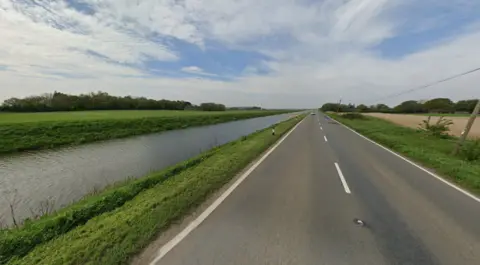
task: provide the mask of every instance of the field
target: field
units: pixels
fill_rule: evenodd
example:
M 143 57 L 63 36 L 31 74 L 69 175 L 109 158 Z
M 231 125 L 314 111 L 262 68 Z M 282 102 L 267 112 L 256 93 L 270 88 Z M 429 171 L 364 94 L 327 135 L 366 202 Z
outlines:
M 110 111 L 39 113 L 0 114 L 0 154 L 5 154 L 32 150 L 49 149 L 69 145 L 77 145 L 85 143 L 164 131 L 199 126 L 215 124 L 238 120 L 279 114 L 289 112 L 280 110 L 262 111 L 227 111 L 223 112 L 179 111 Z
M 358 132 L 373 140 L 422 164 L 428 168 L 430 168 L 445 178 L 462 186 L 476 194 L 480 194 L 480 141 L 467 141 L 459 154 L 455 156 L 450 154 L 456 142 L 456 138 L 441 138 L 422 131 L 400 126 L 383 119 L 367 116 L 363 119 L 348 119 L 336 114 L 329 115 Z
M 429 116 L 429 115 L 433 117 L 433 116 L 437 116 L 454 117 L 469 117 L 470 115 L 470 113 L 447 113 L 443 114 L 437 113 L 419 113 L 417 114 L 412 114 L 412 115 Z
M 35 222 L 20 229 L 0 233 L 0 264 L 46 264 L 50 265 L 87 264 L 125 264 L 161 232 L 168 228 L 170 224 L 181 218 L 205 200 L 211 193 L 220 188 L 301 120 L 303 115 L 275 125 L 276 135 L 271 134 L 270 129 L 266 129 L 209 151 L 192 160 L 180 164 L 166 171 L 158 172 L 118 187 L 113 188 L 93 197 L 80 202 L 58 214 L 40 220 L 38 226 Z M 118 203 L 119 198 L 128 198 Z M 74 223 L 76 224 L 68 227 L 65 226 Z M 103 207 L 101 212 L 96 211 Z
M 163 110 L 118 110 L 116 111 L 82 111 L 60 112 L 50 112 L 28 113 L 0 113 L 0 124 L 23 123 L 27 122 L 76 121 L 89 121 L 100 120 L 123 119 L 136 119 L 143 118 L 162 117 L 197 116 L 220 115 L 233 115 L 248 112 L 252 113 L 259 112 L 265 112 L 263 111 L 214 111 L 210 112 L 202 111 L 185 111 Z
M 419 115 L 397 114 L 375 113 L 367 113 L 367 115 L 388 120 L 399 125 L 406 126 L 412 128 L 417 128 L 420 123 L 428 117 L 427 115 Z M 460 136 L 462 131 L 463 131 L 468 120 L 468 116 L 460 116 L 452 115 L 450 116 L 446 116 L 447 119 L 451 119 L 454 123 L 454 124 L 450 126 L 451 134 L 455 136 Z M 480 121 L 476 121 L 473 126 L 470 132 L 469 137 L 474 138 L 480 137 Z M 440 116 L 433 116 L 432 114 L 431 123 L 436 122 Z

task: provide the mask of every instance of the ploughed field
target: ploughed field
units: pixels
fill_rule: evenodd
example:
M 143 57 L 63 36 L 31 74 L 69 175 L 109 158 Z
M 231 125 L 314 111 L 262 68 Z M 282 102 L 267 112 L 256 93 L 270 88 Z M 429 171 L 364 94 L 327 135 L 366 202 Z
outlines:
M 365 115 L 381 118 L 403 126 L 414 128 L 418 128 L 420 123 L 424 120 L 428 118 L 428 115 L 421 115 L 399 114 L 375 113 L 366 113 Z M 453 121 L 453 123 L 450 127 L 450 133 L 455 136 L 460 136 L 465 127 L 469 117 L 463 116 L 445 116 L 445 118 Z M 476 121 L 473 125 L 471 130 L 469 134 L 469 138 L 476 138 L 480 137 L 480 122 L 477 117 Z M 431 116 L 431 123 L 435 123 L 441 116 Z

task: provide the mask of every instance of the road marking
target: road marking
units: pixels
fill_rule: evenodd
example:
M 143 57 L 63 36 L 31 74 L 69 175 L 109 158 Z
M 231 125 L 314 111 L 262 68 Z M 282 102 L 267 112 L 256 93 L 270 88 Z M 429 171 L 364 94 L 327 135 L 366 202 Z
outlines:
M 403 156 L 397 153 L 370 139 L 365 136 L 364 136 L 345 125 L 340 122 L 335 120 L 336 122 L 357 135 L 375 145 L 387 151 L 408 163 L 414 166 L 423 171 L 429 175 L 460 192 L 474 200 L 478 202 L 480 202 L 480 198 L 479 198 L 467 191 L 463 189 L 448 181 L 434 173 Z M 332 120 L 334 120 L 333 117 Z
M 158 262 L 170 251 L 184 239 L 190 233 L 195 229 L 217 208 L 251 173 L 275 150 L 305 119 L 305 118 L 298 123 L 288 132 L 266 153 L 256 162 L 244 173 L 222 194 L 203 212 L 177 235 L 160 248 L 156 257 L 149 265 L 154 265 Z
M 336 163 L 334 163 L 339 176 L 342 183 L 344 189 L 347 194 L 351 194 L 351 192 L 346 181 L 340 168 L 338 164 L 338 163 L 334 162 Z
M 326 136 L 324 136 L 325 143 L 326 142 L 328 142 L 328 140 Z
M 320 126 L 320 129 L 323 130 L 322 126 Z

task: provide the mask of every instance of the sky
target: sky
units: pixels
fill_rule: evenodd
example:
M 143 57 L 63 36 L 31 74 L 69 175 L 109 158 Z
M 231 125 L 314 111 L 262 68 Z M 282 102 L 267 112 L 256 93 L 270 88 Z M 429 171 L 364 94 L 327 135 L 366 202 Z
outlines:
M 454 100 L 480 97 L 480 71 L 425 89 L 399 96 L 392 96 L 401 91 L 424 85 L 446 77 L 480 67 L 480 0 L 470 0 L 226 0 L 0 0 L 0 100 L 58 91 L 73 94 L 101 91 L 120 96 L 143 96 L 158 99 L 187 100 L 193 103 L 217 102 L 232 106 L 260 106 L 268 108 L 316 108 L 327 102 L 336 102 L 341 98 L 343 102 L 372 104 L 381 103 L 392 105 L 410 99 L 422 100 L 437 97 L 448 97 Z

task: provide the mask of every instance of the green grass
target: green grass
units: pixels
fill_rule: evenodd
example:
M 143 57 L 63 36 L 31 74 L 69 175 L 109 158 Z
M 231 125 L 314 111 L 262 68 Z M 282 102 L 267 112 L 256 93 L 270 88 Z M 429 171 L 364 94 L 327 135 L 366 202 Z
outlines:
M 211 155 L 206 157 L 199 163 L 183 170 L 152 187 L 141 192 L 135 197 L 116 209 L 97 216 L 91 219 L 86 223 L 56 238 L 38 246 L 24 257 L 18 256 L 10 260 L 7 264 L 46 264 L 50 265 L 61 264 L 100 264 L 104 265 L 117 264 L 127 264 L 131 257 L 147 246 L 152 239 L 201 203 L 213 192 L 229 181 L 246 166 L 263 152 L 298 122 L 301 118 L 296 118 L 281 123 L 275 126 L 277 134 L 273 136 L 268 128 L 215 149 Z
M 163 110 L 116 110 L 112 111 L 80 111 L 58 112 L 25 113 L 0 113 L 0 124 L 22 123 L 31 122 L 80 121 L 110 120 L 113 119 L 137 119 L 141 118 L 164 117 L 191 116 L 227 115 L 240 114 L 247 112 L 263 112 L 261 111 L 244 111 L 240 110 L 236 111 L 217 111 L 213 112 L 199 111 L 185 111 Z
M 405 156 L 410 158 L 435 171 L 445 178 L 477 194 L 480 194 L 480 161 L 467 161 L 461 156 L 453 156 L 451 155 L 456 139 L 444 139 L 430 135 L 424 132 L 409 128 L 396 125 L 388 121 L 377 118 L 367 116 L 366 119 L 347 119 L 335 114 L 329 114 L 330 116 L 365 136 Z M 471 142 L 466 143 L 471 145 Z
M 88 112 L 17 114 L 1 114 L 0 117 L 11 117 L 18 115 L 18 121 L 25 121 L 14 123 L 0 123 L 0 154 L 5 154 L 32 150 L 49 149 L 69 145 L 77 145 L 85 143 L 164 131 L 183 128 L 221 123 L 231 121 L 278 114 L 284 113 L 288 111 L 249 111 L 203 112 L 144 111 L 107 111 L 103 112 Z M 46 116 L 56 121 L 31 122 L 33 115 Z M 76 120 L 72 116 L 85 114 L 92 119 Z M 142 117 L 140 113 L 155 115 Z M 61 120 L 67 116 L 70 120 Z M 104 119 L 98 119 L 101 115 Z
M 78 226 L 82 225 L 94 217 L 113 210 L 121 206 L 126 202 L 132 199 L 141 192 L 150 188 L 160 183 L 166 179 L 198 164 L 215 153 L 219 149 L 212 149 L 196 157 L 140 179 L 129 179 L 111 186 L 96 194 L 86 196 L 85 198 L 52 214 L 43 216 L 37 220 L 27 220 L 22 227 L 0 230 L 0 264 L 5 264 L 7 261 L 16 256 L 23 256 L 36 246 L 64 234 Z

